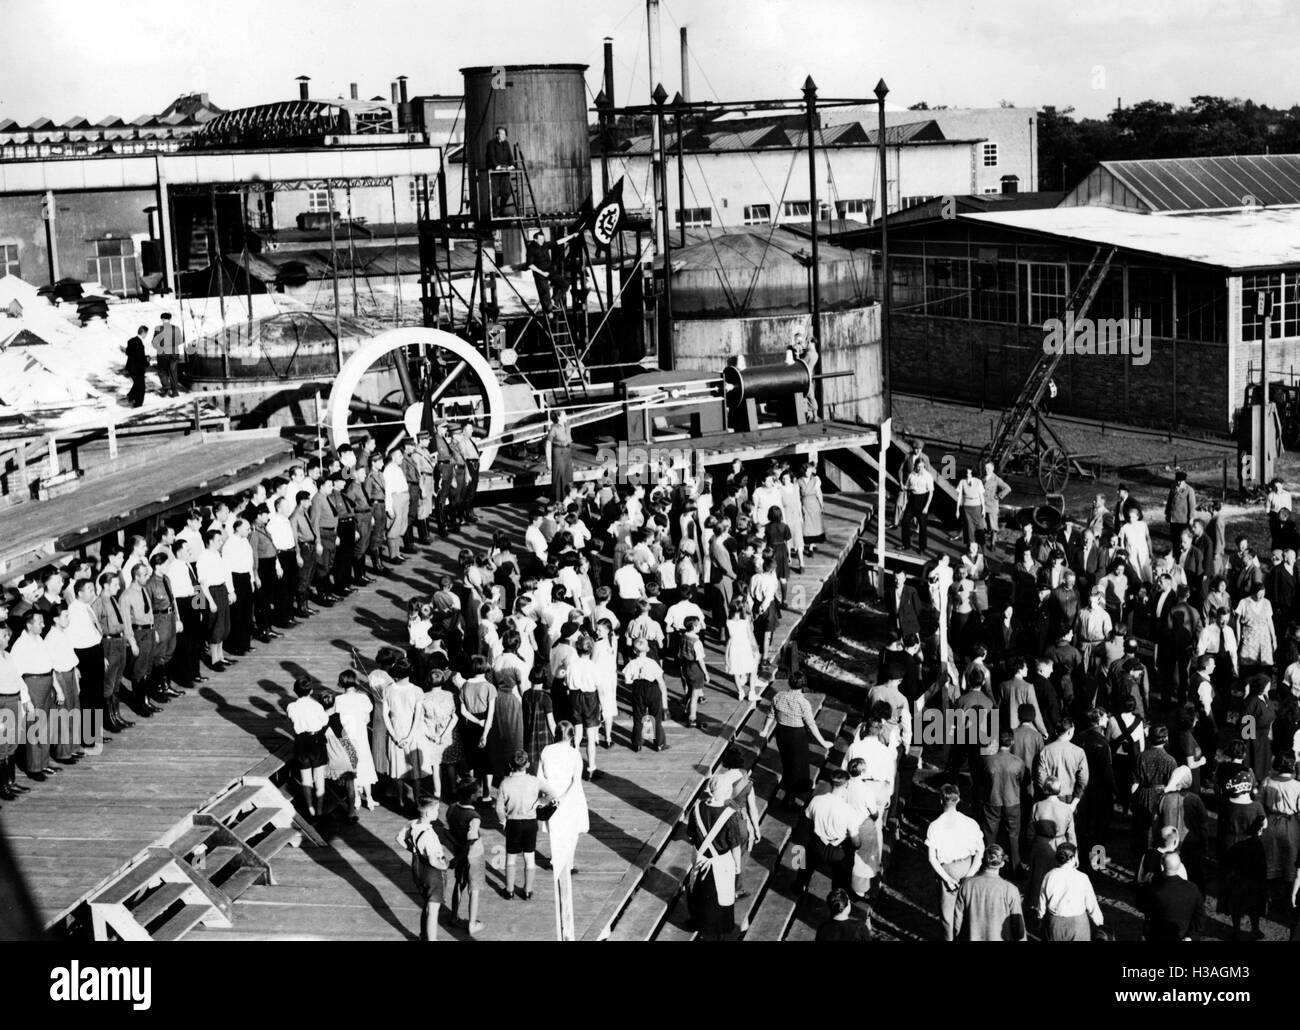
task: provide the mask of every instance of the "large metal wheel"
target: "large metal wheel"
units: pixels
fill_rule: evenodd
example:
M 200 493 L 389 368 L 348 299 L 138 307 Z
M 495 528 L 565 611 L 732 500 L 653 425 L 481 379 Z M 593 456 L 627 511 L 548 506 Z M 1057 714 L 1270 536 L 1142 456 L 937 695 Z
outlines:
M 1052 444 L 1040 450 L 1037 469 L 1039 485 L 1047 495 L 1061 493 L 1068 481 L 1070 468 L 1068 457 L 1062 449 Z
M 491 365 L 472 345 L 445 331 L 426 328 L 399 328 L 376 335 L 347 359 L 335 380 L 329 398 L 328 423 L 335 448 L 350 441 L 350 416 L 358 404 L 356 392 L 363 379 L 385 356 L 396 354 L 400 363 L 408 359 L 407 349 L 424 345 L 426 387 L 414 381 L 403 364 L 399 371 L 402 404 L 367 407 L 401 420 L 408 434 L 419 430 L 426 395 L 433 405 L 436 417 L 446 417 L 456 425 L 468 420 L 474 437 L 480 441 L 480 471 L 487 471 L 496 457 L 497 445 L 483 443 L 500 437 L 507 423 L 503 390 Z

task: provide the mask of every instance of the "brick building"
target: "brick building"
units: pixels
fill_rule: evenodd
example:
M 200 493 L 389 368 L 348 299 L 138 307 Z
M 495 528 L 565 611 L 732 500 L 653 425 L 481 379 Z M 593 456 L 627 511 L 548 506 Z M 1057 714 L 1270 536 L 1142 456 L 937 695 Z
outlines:
M 1261 346 L 1269 345 L 1270 378 L 1293 379 L 1300 370 L 1300 156 L 1243 157 L 1106 163 L 1065 198 L 947 198 L 901 215 L 890 229 L 892 319 L 890 358 L 893 389 L 1004 406 L 1016 396 L 1031 366 L 1043 352 L 1048 320 L 1062 318 L 1069 294 L 1095 253 L 1116 249 L 1110 271 L 1088 315 L 1093 320 L 1138 320 L 1150 332 L 1144 361 L 1129 353 L 1068 354 L 1059 366 L 1053 411 L 1125 423 L 1227 433 L 1241 404 L 1247 383 L 1260 378 Z M 879 230 L 873 228 L 837 237 L 841 244 L 879 246 Z

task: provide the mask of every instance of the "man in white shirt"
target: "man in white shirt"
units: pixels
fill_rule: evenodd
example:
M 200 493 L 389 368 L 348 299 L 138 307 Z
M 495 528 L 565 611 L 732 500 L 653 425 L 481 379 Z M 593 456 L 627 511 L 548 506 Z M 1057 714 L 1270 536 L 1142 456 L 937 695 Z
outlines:
M 979 823 L 957 811 L 961 793 L 955 784 L 947 783 L 941 789 L 943 812 L 930 823 L 926 836 L 929 863 L 938 878 L 939 904 L 945 940 L 954 940 L 954 922 L 957 894 L 962 881 L 976 872 L 985 846 L 983 832 Z
M 587 767 L 583 774 L 583 779 L 592 780 L 600 775 L 596 767 L 596 748 L 599 728 L 602 722 L 598 690 L 599 684 L 599 671 L 591 656 L 593 645 L 592 639 L 583 633 L 575 638 L 574 646 L 577 654 L 568 664 L 568 695 L 575 732 L 575 746 L 581 748 L 585 733 L 587 758 Z
M 80 679 L 80 704 L 93 712 L 104 709 L 104 689 L 105 659 L 102 634 L 96 617 L 90 606 L 96 594 L 93 579 L 75 580 L 76 591 L 73 599 L 68 605 L 68 624 L 66 636 L 76 655 Z
M 10 653 L 17 670 L 25 682 L 38 732 L 29 732 L 26 744 L 26 767 L 29 777 L 41 781 L 60 770 L 52 764 L 50 734 L 51 716 L 56 707 L 64 703 L 64 694 L 53 676 L 53 661 L 43 637 L 44 616 L 41 611 L 33 609 L 27 613 L 24 631 L 13 644 Z
M 623 678 L 632 689 L 632 711 L 631 748 L 635 753 L 641 750 L 644 734 L 644 720 L 647 715 L 653 717 L 655 740 L 654 749 L 659 752 L 669 749 L 664 729 L 664 716 L 668 709 L 668 693 L 662 667 L 648 655 L 649 640 L 642 637 L 633 641 L 632 646 L 634 656 L 623 668 Z
M 911 549 L 912 543 L 913 519 L 916 524 L 918 550 L 923 554 L 928 552 L 928 519 L 935 488 L 935 480 L 927 461 L 917 460 L 905 482 L 906 504 L 901 525 L 902 543 L 904 550 Z
M 1079 869 L 1076 845 L 1065 843 L 1057 847 L 1057 866 L 1044 876 L 1038 897 L 1035 902 L 1039 919 L 1045 921 L 1041 929 L 1042 939 L 1052 941 L 1091 941 L 1090 922 L 1098 928 L 1103 926 L 1103 917 L 1090 878 Z
M 852 858 L 860 844 L 859 829 L 861 822 L 847 800 L 849 775 L 845 769 L 836 768 L 829 773 L 831 792 L 816 795 L 808 804 L 806 813 L 812 827 L 808 840 L 808 860 L 799 877 L 799 882 L 805 887 L 816 871 L 823 871 L 830 877 L 833 887 L 848 889 L 851 884 Z
M 755 529 L 761 532 L 765 527 L 768 521 L 770 508 L 776 507 L 782 510 L 782 521 L 787 521 L 781 495 L 781 491 L 774 473 L 768 473 L 761 484 L 753 491 L 752 500 L 754 507 L 753 518 Z
M 684 627 L 686 619 L 692 617 L 698 618 L 702 626 L 705 622 L 704 613 L 695 600 L 697 592 L 695 586 L 687 585 L 680 588 L 680 599 L 666 610 L 665 617 L 665 627 L 669 633 L 681 633 Z
M 8 648 L 12 634 L 8 623 L 0 619 L 0 712 L 9 725 L 17 727 L 24 724 L 33 708 L 26 683 Z M 10 801 L 27 791 L 26 787 L 19 787 L 16 782 L 17 753 L 19 749 L 18 734 L 0 734 L 0 799 Z
M 299 568 L 296 533 L 290 519 L 297 501 L 287 496 L 282 496 L 275 502 L 275 510 L 267 522 L 267 531 L 277 551 L 281 575 L 276 584 L 276 603 L 277 625 L 284 626 L 295 624 L 294 605 L 299 573 Z
M 383 471 L 387 525 L 386 533 L 389 554 L 394 557 L 403 553 L 402 541 L 407 528 L 409 509 L 409 487 L 402 465 L 404 454 L 402 444 L 397 444 L 389 455 Z M 413 548 L 407 548 L 405 552 L 410 554 Z
M 634 557 L 630 551 L 624 558 L 624 563 L 614 574 L 614 588 L 618 599 L 617 608 L 619 614 L 626 620 L 635 616 L 638 602 L 646 597 L 645 582 L 641 574 L 636 567 Z

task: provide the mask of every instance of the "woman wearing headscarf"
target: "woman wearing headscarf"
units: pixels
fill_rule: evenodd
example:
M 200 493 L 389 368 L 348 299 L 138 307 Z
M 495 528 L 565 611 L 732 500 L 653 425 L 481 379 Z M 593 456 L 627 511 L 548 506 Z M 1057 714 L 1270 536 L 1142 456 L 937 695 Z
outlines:
M 1194 786 L 1194 773 L 1185 765 L 1179 765 L 1171 776 L 1162 795 L 1153 825 L 1151 846 L 1159 846 L 1165 828 L 1174 828 L 1180 843 L 1180 852 L 1189 879 L 1204 891 L 1206 883 L 1205 872 L 1205 851 L 1208 816 L 1206 808 Z
M 724 775 L 716 775 L 708 781 L 704 797 L 695 803 L 688 818 L 688 830 L 696 851 L 696 859 L 688 878 L 688 902 L 693 922 L 703 940 L 721 940 L 735 930 L 734 910 L 738 869 L 735 856 L 745 843 L 745 834 L 739 814 L 730 803 L 733 796 L 733 783 Z
M 1267 885 L 1267 865 L 1261 837 L 1267 826 L 1267 818 L 1263 806 L 1251 797 L 1252 779 L 1245 771 L 1236 774 L 1227 785 L 1228 802 L 1219 817 L 1219 865 L 1221 880 L 1219 894 L 1219 909 L 1227 912 L 1233 923 L 1233 938 L 1240 938 L 1242 917 L 1250 917 L 1253 937 L 1260 938 L 1260 922 L 1266 905 Z

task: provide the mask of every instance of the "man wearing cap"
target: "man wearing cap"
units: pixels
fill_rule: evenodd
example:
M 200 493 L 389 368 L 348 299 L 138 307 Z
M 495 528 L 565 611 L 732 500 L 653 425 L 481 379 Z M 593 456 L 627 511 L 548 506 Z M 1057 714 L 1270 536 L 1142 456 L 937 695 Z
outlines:
M 938 879 L 939 909 L 946 941 L 954 940 L 954 924 L 957 895 L 962 882 L 974 872 L 985 849 L 983 832 L 977 822 L 959 812 L 960 791 L 955 784 L 947 783 L 941 787 L 942 813 L 933 820 L 927 830 L 926 841 L 929 862 Z
M 453 516 L 452 507 L 456 499 L 455 482 L 454 455 L 445 420 L 439 420 L 434 425 L 431 444 L 437 476 L 435 511 L 439 534 L 445 537 L 450 530 Z
M 1165 512 L 1171 544 L 1176 550 L 1179 544 L 1182 532 L 1188 529 L 1195 515 L 1196 507 L 1196 498 L 1194 490 L 1187 481 L 1187 472 L 1179 468 L 1175 473 L 1175 482 L 1168 494 Z
M 978 873 L 963 880 L 958 890 L 954 910 L 954 939 L 968 941 L 1025 941 L 1026 935 L 1020 891 L 1012 882 L 1002 876 L 1001 871 L 1007 860 L 1006 854 L 1000 846 L 992 844 L 983 852 L 983 863 Z
M 352 566 L 349 582 L 364 586 L 369 580 L 365 573 L 366 556 L 370 553 L 374 528 L 374 520 L 364 483 L 366 472 L 359 465 L 348 473 L 345 469 L 346 481 L 343 491 L 343 497 L 353 518 L 354 528 L 352 555 Z
M 181 331 L 173 324 L 171 312 L 162 312 L 160 324 L 154 329 L 153 340 L 160 381 L 160 389 L 163 396 L 177 397 L 178 393 L 177 367 L 183 341 Z
M 134 567 L 131 582 L 123 589 L 120 604 L 130 656 L 128 670 L 137 711 L 140 715 L 148 717 L 161 708 L 150 694 L 153 677 L 153 658 L 157 642 L 152 605 L 144 585 L 152 573 L 149 565 L 142 563 Z
M 429 521 L 433 513 L 436 491 L 437 464 L 430 451 L 431 439 L 429 433 L 422 431 L 418 436 L 411 460 L 417 474 L 418 490 L 418 505 L 414 511 L 420 535 L 421 542 L 429 542 Z
M 339 547 L 339 520 L 338 501 L 334 494 L 337 483 L 333 476 L 323 479 L 317 492 L 310 502 L 309 516 L 316 532 L 320 548 L 315 574 L 315 582 L 319 596 L 327 601 L 334 595 L 341 595 L 341 590 L 336 590 L 334 583 Z
M 457 469 L 463 469 L 465 480 L 458 502 L 459 516 L 462 521 L 473 524 L 479 522 L 473 510 L 478 485 L 480 468 L 480 448 L 472 434 L 470 422 L 466 421 L 461 423 L 452 440 L 453 449 L 460 453 L 461 461 Z
M 421 486 L 420 468 L 416 455 L 422 450 L 425 434 L 420 434 L 412 445 L 406 448 L 401 463 L 401 470 L 407 486 L 408 506 L 408 515 L 406 527 L 403 537 L 403 546 L 406 551 L 413 551 L 417 534 L 421 543 L 428 543 L 427 526 L 421 522 L 420 511 L 424 502 Z

